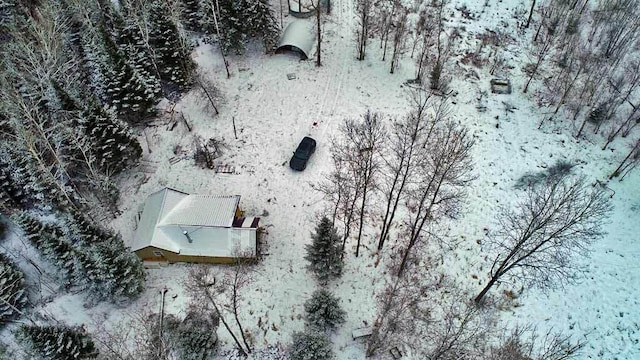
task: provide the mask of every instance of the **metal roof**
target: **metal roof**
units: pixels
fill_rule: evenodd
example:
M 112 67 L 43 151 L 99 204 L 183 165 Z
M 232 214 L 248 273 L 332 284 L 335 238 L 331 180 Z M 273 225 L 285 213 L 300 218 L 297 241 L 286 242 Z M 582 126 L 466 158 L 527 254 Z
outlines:
M 167 236 L 167 227 L 174 227 L 231 228 L 240 199 L 240 195 L 228 196 L 198 195 L 192 195 L 169 188 L 165 188 L 150 195 L 147 199 L 137 228 L 132 246 L 133 251 L 152 246 L 169 250 L 179 253 L 184 235 L 179 231 L 180 236 Z
M 161 218 L 158 225 L 188 225 L 218 227 L 231 227 L 240 198 L 238 195 L 230 196 L 194 195 L 188 195 L 180 200 L 173 208 Z

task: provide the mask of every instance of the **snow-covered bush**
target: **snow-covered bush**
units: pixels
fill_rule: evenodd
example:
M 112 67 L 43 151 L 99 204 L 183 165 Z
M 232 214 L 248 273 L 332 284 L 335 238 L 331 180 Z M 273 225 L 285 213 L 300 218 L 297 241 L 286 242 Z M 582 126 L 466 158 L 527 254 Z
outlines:
M 327 336 L 323 333 L 311 331 L 307 331 L 303 332 L 297 332 L 292 335 L 293 340 L 289 350 L 290 360 L 327 360 L 335 358 L 332 349 L 331 344 Z
M 68 360 L 93 359 L 97 357 L 98 353 L 93 341 L 87 332 L 82 327 L 50 326 L 24 325 L 18 329 L 17 338 L 24 346 L 27 353 L 35 358 L 39 358 L 49 360 Z
M 318 289 L 312 295 L 312 297 L 305 302 L 304 306 L 308 322 L 314 327 L 320 330 L 335 329 L 340 324 L 344 323 L 346 313 L 340 306 L 339 299 L 326 289 Z
M 341 255 L 342 250 L 339 236 L 330 221 L 327 217 L 323 217 L 317 226 L 314 234 L 312 234 L 312 243 L 306 246 L 307 255 L 304 258 L 310 262 L 308 269 L 314 272 L 318 279 L 323 282 L 340 276 L 342 272 L 343 262 Z
M 5 255 L 0 252 L 0 325 L 2 325 L 8 320 L 17 315 L 17 312 L 21 310 L 26 304 L 27 298 L 24 281 L 24 275 L 16 265 Z

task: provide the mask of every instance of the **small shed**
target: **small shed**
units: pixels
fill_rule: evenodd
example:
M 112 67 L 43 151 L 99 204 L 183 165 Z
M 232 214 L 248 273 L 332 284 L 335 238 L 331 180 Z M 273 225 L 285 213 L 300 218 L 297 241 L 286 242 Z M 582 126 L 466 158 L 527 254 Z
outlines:
M 293 16 L 299 18 L 307 18 L 313 16 L 315 13 L 315 2 L 312 0 L 288 0 L 289 13 Z
M 284 31 L 277 45 L 276 53 L 281 53 L 293 51 L 299 54 L 301 60 L 306 60 L 310 57 L 315 44 L 316 34 L 312 21 L 302 20 L 295 20 L 288 25 Z
M 143 261 L 158 262 L 234 263 L 237 257 L 248 258 L 256 258 L 257 252 L 259 217 L 245 217 L 239 206 L 240 196 L 195 195 L 169 188 L 165 188 L 150 195 L 146 201 L 135 233 L 132 249 Z

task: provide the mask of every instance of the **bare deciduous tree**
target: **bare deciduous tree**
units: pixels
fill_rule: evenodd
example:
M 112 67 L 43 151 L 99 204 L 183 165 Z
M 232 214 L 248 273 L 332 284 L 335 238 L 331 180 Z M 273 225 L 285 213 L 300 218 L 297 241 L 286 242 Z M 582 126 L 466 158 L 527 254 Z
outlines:
M 211 266 L 202 265 L 190 268 L 187 278 L 185 282 L 185 287 L 194 301 L 206 301 L 213 310 L 224 326 L 227 331 L 233 339 L 238 350 L 245 356 L 247 356 L 248 350 L 244 348 L 240 341 L 222 314 L 221 307 L 215 295 L 217 292 L 215 287 L 216 283 L 216 277 Z
M 391 135 L 383 159 L 387 171 L 383 172 L 387 175 L 383 183 L 383 191 L 386 198 L 386 206 L 380 236 L 378 242 L 378 252 L 382 249 L 387 238 L 401 199 L 406 196 L 405 191 L 408 185 L 417 165 L 425 154 L 424 144 L 432 132 L 434 127 L 442 117 L 437 114 L 430 117 L 427 113 L 429 109 L 431 94 L 420 89 L 412 93 L 413 110 L 400 121 L 394 122 Z
M 474 143 L 467 129 L 451 121 L 447 121 L 435 128 L 425 145 L 427 153 L 417 173 L 417 177 L 408 202 L 408 206 L 413 214 L 409 220 L 409 228 L 407 242 L 404 249 L 401 263 L 397 270 L 400 276 L 405 269 L 409 255 L 422 236 L 422 230 L 431 222 L 437 222 L 444 217 L 455 217 L 465 194 L 465 188 L 473 179 L 472 174 L 471 149 Z
M 406 39 L 407 31 L 407 23 L 408 13 L 406 9 L 402 8 L 397 12 L 397 18 L 394 22 L 393 43 L 393 48 L 391 60 L 390 73 L 394 73 L 401 54 L 403 53 L 404 49 L 404 44 Z
M 579 355 L 581 350 L 586 344 L 581 341 L 573 342 L 570 336 L 555 332 L 551 328 L 541 336 L 535 326 L 526 325 L 528 326 L 517 326 L 506 335 L 498 346 L 493 346 L 487 351 L 486 360 L 526 360 L 532 359 L 541 360 L 564 360 L 573 358 Z
M 361 61 L 365 59 L 366 47 L 370 29 L 371 23 L 372 0 L 357 0 L 357 16 L 359 24 L 358 23 L 359 27 L 356 34 L 357 43 L 358 55 L 357 59 Z
M 478 304 L 492 287 L 508 276 L 522 281 L 527 285 L 535 285 L 545 288 L 572 280 L 577 266 L 571 260 L 578 254 L 588 253 L 588 245 L 603 235 L 601 228 L 610 210 L 610 205 L 600 187 L 590 188 L 583 178 L 572 179 L 566 174 L 548 177 L 542 184 L 531 184 L 526 188 L 523 201 L 519 203 L 515 210 L 503 208 L 498 216 L 499 226 L 496 236 L 490 239 L 490 244 L 498 253 L 491 268 L 489 281 L 475 299 Z
M 375 189 L 375 179 L 380 169 L 379 153 L 382 149 L 385 132 L 382 122 L 382 114 L 367 111 L 361 121 L 347 119 L 341 128 L 345 140 L 333 148 L 336 160 L 343 161 L 350 177 L 346 179 L 352 183 L 353 194 L 360 195 L 356 198 L 360 201 L 358 214 L 359 216 L 357 242 L 355 253 L 358 257 L 364 223 L 364 218 L 366 214 L 370 193 Z M 348 213 L 353 214 L 353 209 Z
M 466 359 L 476 359 L 482 356 L 484 347 L 491 335 L 493 326 L 491 317 L 483 313 L 476 307 L 466 302 L 466 299 L 452 299 L 445 306 L 442 317 L 431 322 L 426 335 L 428 339 L 428 348 L 423 354 L 424 358 L 431 360 Z
M 630 171 L 636 167 L 640 159 L 640 138 L 633 143 L 629 152 L 623 160 L 616 169 L 609 177 L 609 179 L 620 176 L 620 181 L 622 181 L 625 176 Z

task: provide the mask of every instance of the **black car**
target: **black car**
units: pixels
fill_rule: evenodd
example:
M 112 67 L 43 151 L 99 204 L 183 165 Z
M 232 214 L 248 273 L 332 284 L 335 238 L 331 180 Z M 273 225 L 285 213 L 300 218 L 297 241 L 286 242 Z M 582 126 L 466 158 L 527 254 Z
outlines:
M 316 141 L 309 137 L 304 137 L 298 146 L 293 155 L 289 163 L 291 169 L 299 171 L 303 171 L 306 167 L 308 161 L 311 156 L 315 151 L 316 145 Z

